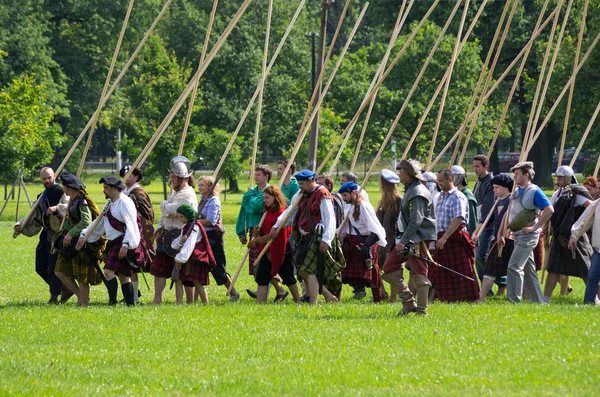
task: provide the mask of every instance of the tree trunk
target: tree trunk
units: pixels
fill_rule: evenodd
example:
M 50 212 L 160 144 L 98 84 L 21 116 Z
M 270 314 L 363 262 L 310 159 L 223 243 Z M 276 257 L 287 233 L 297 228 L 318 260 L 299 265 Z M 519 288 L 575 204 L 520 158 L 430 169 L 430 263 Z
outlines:
M 498 153 L 498 144 L 494 149 L 491 154 L 490 161 L 490 165 L 489 170 L 495 175 L 499 174 L 500 172 L 499 160 Z
M 239 188 L 238 182 L 236 178 L 229 178 L 229 186 L 230 184 L 229 191 L 232 192 L 236 192 L 240 189 Z
M 163 192 L 164 200 L 166 200 L 168 199 L 167 192 L 167 177 L 163 176 L 162 178 L 163 186 Z
M 557 125 L 551 122 L 542 132 L 540 136 L 536 141 L 531 150 L 529 157 L 534 163 L 534 168 L 536 173 L 534 183 L 541 187 L 552 188 L 554 184 L 552 177 L 552 161 L 554 149 L 558 138 L 561 134 L 561 132 Z

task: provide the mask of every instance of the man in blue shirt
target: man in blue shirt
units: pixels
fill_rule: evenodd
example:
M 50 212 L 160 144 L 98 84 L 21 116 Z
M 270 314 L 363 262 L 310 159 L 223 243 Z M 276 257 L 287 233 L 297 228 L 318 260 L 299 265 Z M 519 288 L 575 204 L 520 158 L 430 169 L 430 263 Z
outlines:
M 514 235 L 514 249 L 508 264 L 507 281 L 507 298 L 514 303 L 520 303 L 524 290 L 530 302 L 539 303 L 544 303 L 543 297 L 534 263 L 533 250 L 538 244 L 541 230 L 554 212 L 553 206 L 540 188 L 532 183 L 535 174 L 532 162 L 520 162 L 511 169 L 514 174 L 514 178 L 518 188 L 512 195 L 508 211 L 505 215 L 498 237 L 502 243 L 505 237 L 504 233 L 508 227 Z

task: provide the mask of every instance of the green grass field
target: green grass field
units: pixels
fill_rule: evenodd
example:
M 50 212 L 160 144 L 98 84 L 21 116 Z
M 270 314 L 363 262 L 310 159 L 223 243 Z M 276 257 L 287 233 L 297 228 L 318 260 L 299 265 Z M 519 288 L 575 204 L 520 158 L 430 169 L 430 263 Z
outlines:
M 47 306 L 47 287 L 34 271 L 36 238 L 11 239 L 14 210 L 0 225 L 0 395 L 203 395 L 351 396 L 356 395 L 562 395 L 589 396 L 598 394 L 600 351 L 600 308 L 582 306 L 584 283 L 573 278 L 574 292 L 565 298 L 555 296 L 551 305 L 512 305 L 502 298 L 494 298 L 484 305 L 433 303 L 428 317 L 396 318 L 400 304 L 373 305 L 368 299 L 353 302 L 350 289 L 345 289 L 340 304 L 296 305 L 290 300 L 278 305 L 257 305 L 243 294 L 241 302 L 229 303 L 223 287 L 209 286 L 210 306 L 176 306 L 173 291 L 165 292 L 166 303 L 160 307 L 149 306 L 152 294 L 140 281 L 143 305 L 133 308 L 108 306 L 105 286 L 92 287 L 90 308 L 78 309 L 73 301 L 61 306 Z M 234 235 L 233 224 L 241 195 L 227 195 L 224 206 L 228 268 L 232 273 L 241 259 L 244 250 Z M 236 287 L 242 291 L 256 286 L 244 269 Z M 162 196 L 159 184 L 149 187 L 156 205 Z M 92 194 L 99 198 L 100 186 L 88 182 Z M 368 188 L 374 202 L 377 187 Z

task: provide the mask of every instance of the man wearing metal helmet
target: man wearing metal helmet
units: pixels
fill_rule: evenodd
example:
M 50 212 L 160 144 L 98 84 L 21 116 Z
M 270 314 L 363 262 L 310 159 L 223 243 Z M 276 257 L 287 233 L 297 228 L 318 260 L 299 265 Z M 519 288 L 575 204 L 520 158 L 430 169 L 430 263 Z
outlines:
M 573 276 L 587 280 L 593 250 L 588 235 L 583 233 L 571 249 L 568 245 L 572 227 L 581 216 L 584 211 L 592 202 L 592 197 L 585 187 L 578 185 L 573 169 L 568 166 L 560 166 L 556 172 L 556 184 L 559 188 L 554 193 L 551 199 L 554 211 L 549 223 L 549 234 L 552 238 L 550 245 L 550 250 L 546 252 L 548 274 L 545 285 L 544 294 L 544 300 L 549 303 L 553 291 L 559 279 L 560 275 Z
M 507 277 L 507 299 L 514 303 L 520 303 L 524 292 L 532 303 L 544 303 L 543 297 L 535 266 L 533 251 L 538 244 L 541 230 L 554 212 L 553 206 L 541 189 L 532 182 L 535 174 L 532 162 L 520 162 L 510 169 L 514 174 L 515 183 L 518 187 L 511 197 L 509 208 L 504 217 L 498 238 L 499 242 L 505 237 L 504 233 L 508 227 L 513 233 L 514 239 L 514 249 L 508 264 Z
M 426 186 L 430 193 L 432 198 L 433 204 L 433 211 L 431 215 L 435 220 L 436 204 L 438 200 L 440 192 L 440 188 L 437 182 L 437 175 L 431 171 L 427 171 L 422 174 L 423 180 L 424 185 Z
M 155 278 L 155 296 L 152 304 L 161 304 L 162 300 L 162 294 L 166 285 L 166 279 L 172 276 L 175 263 L 173 258 L 168 256 L 162 247 L 162 240 L 167 232 L 176 229 L 180 229 L 184 226 L 178 216 L 177 209 L 180 205 L 185 203 L 189 204 L 194 208 L 198 208 L 198 201 L 194 189 L 193 171 L 190 170 L 190 163 L 188 159 L 182 156 L 176 156 L 171 161 L 171 166 L 169 170 L 171 183 L 172 192 L 168 199 L 160 203 L 161 215 L 156 232 L 156 237 L 157 245 L 162 248 L 157 248 L 157 253 L 151 265 L 150 272 Z M 176 299 L 178 304 L 183 303 L 183 287 L 181 281 L 177 279 L 176 288 Z M 193 301 L 193 288 L 186 289 L 188 301 Z
M 469 215 L 469 220 L 467 226 L 467 230 L 470 235 L 474 232 L 477 226 L 478 217 L 477 213 L 477 209 L 478 203 L 475 197 L 468 187 L 468 184 L 466 172 L 463 167 L 457 165 L 451 167 L 451 171 L 454 177 L 454 181 L 455 185 L 460 192 L 466 197 L 468 201 Z

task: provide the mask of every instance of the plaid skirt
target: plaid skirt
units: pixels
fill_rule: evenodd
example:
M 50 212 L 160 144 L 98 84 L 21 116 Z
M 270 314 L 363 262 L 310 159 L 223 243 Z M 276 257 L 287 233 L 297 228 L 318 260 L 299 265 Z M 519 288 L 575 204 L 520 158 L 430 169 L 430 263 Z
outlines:
M 343 283 L 353 286 L 377 287 L 382 285 L 381 274 L 377 259 L 377 245 L 373 246 L 372 267 L 368 269 L 365 261 L 361 260 L 357 245 L 362 245 L 362 241 L 360 237 L 355 235 L 346 235 L 342 244 L 343 253 L 346 264 L 341 273 Z
M 119 259 L 119 252 L 122 246 L 122 239 L 119 239 L 120 241 L 117 240 L 109 241 L 104 255 L 105 270 L 110 270 L 125 277 L 130 277 L 134 273 L 134 269 L 129 263 L 126 258 Z
M 256 272 L 256 269 L 257 265 L 255 262 L 261 251 L 258 246 L 249 249 L 249 255 L 248 253 L 249 263 L 249 275 L 254 276 Z
M 434 255 L 434 260 L 440 264 L 461 273 L 474 279 L 474 282 L 440 267 L 433 265 L 429 266 L 428 271 L 429 279 L 435 288 L 436 297 L 441 301 L 449 302 L 466 301 L 475 301 L 479 299 L 479 287 L 474 269 L 474 263 L 475 247 L 467 232 L 464 227 L 453 233 L 447 241 L 443 249 L 436 249 Z M 438 239 L 444 235 L 444 232 L 438 232 Z
M 78 252 L 76 256 L 72 258 L 65 258 L 59 255 L 55 269 L 55 272 L 62 272 L 65 276 L 81 283 L 85 283 L 91 285 L 96 285 L 102 283 L 102 278 L 96 266 L 99 263 L 92 252 L 89 253 L 87 249 L 81 252 Z
M 179 277 L 184 283 L 184 285 L 189 285 L 190 283 L 197 284 L 205 285 L 209 285 L 210 277 L 209 279 L 210 269 L 208 263 L 196 261 L 197 260 L 191 260 L 184 264 L 183 264 L 179 272 Z
M 175 264 L 174 259 L 163 252 L 158 252 L 154 258 L 150 267 L 150 274 L 154 276 L 154 277 L 169 278 L 171 277 Z
M 346 266 L 341 246 L 337 235 L 332 242 L 332 247 L 326 253 L 321 254 L 319 250 L 320 241 L 311 235 L 302 235 L 297 245 L 296 266 L 299 272 L 316 275 L 318 272 L 318 255 L 323 255 L 324 275 L 323 284 L 331 291 L 335 291 L 341 287 L 341 270 Z M 299 258 L 297 254 L 304 250 L 303 258 Z
M 485 261 L 484 275 L 494 277 L 498 277 L 507 276 L 507 269 L 510 258 L 514 249 L 514 240 L 505 239 L 505 244 L 503 248 L 501 257 L 498 256 L 498 244 L 495 240 L 490 251 Z

